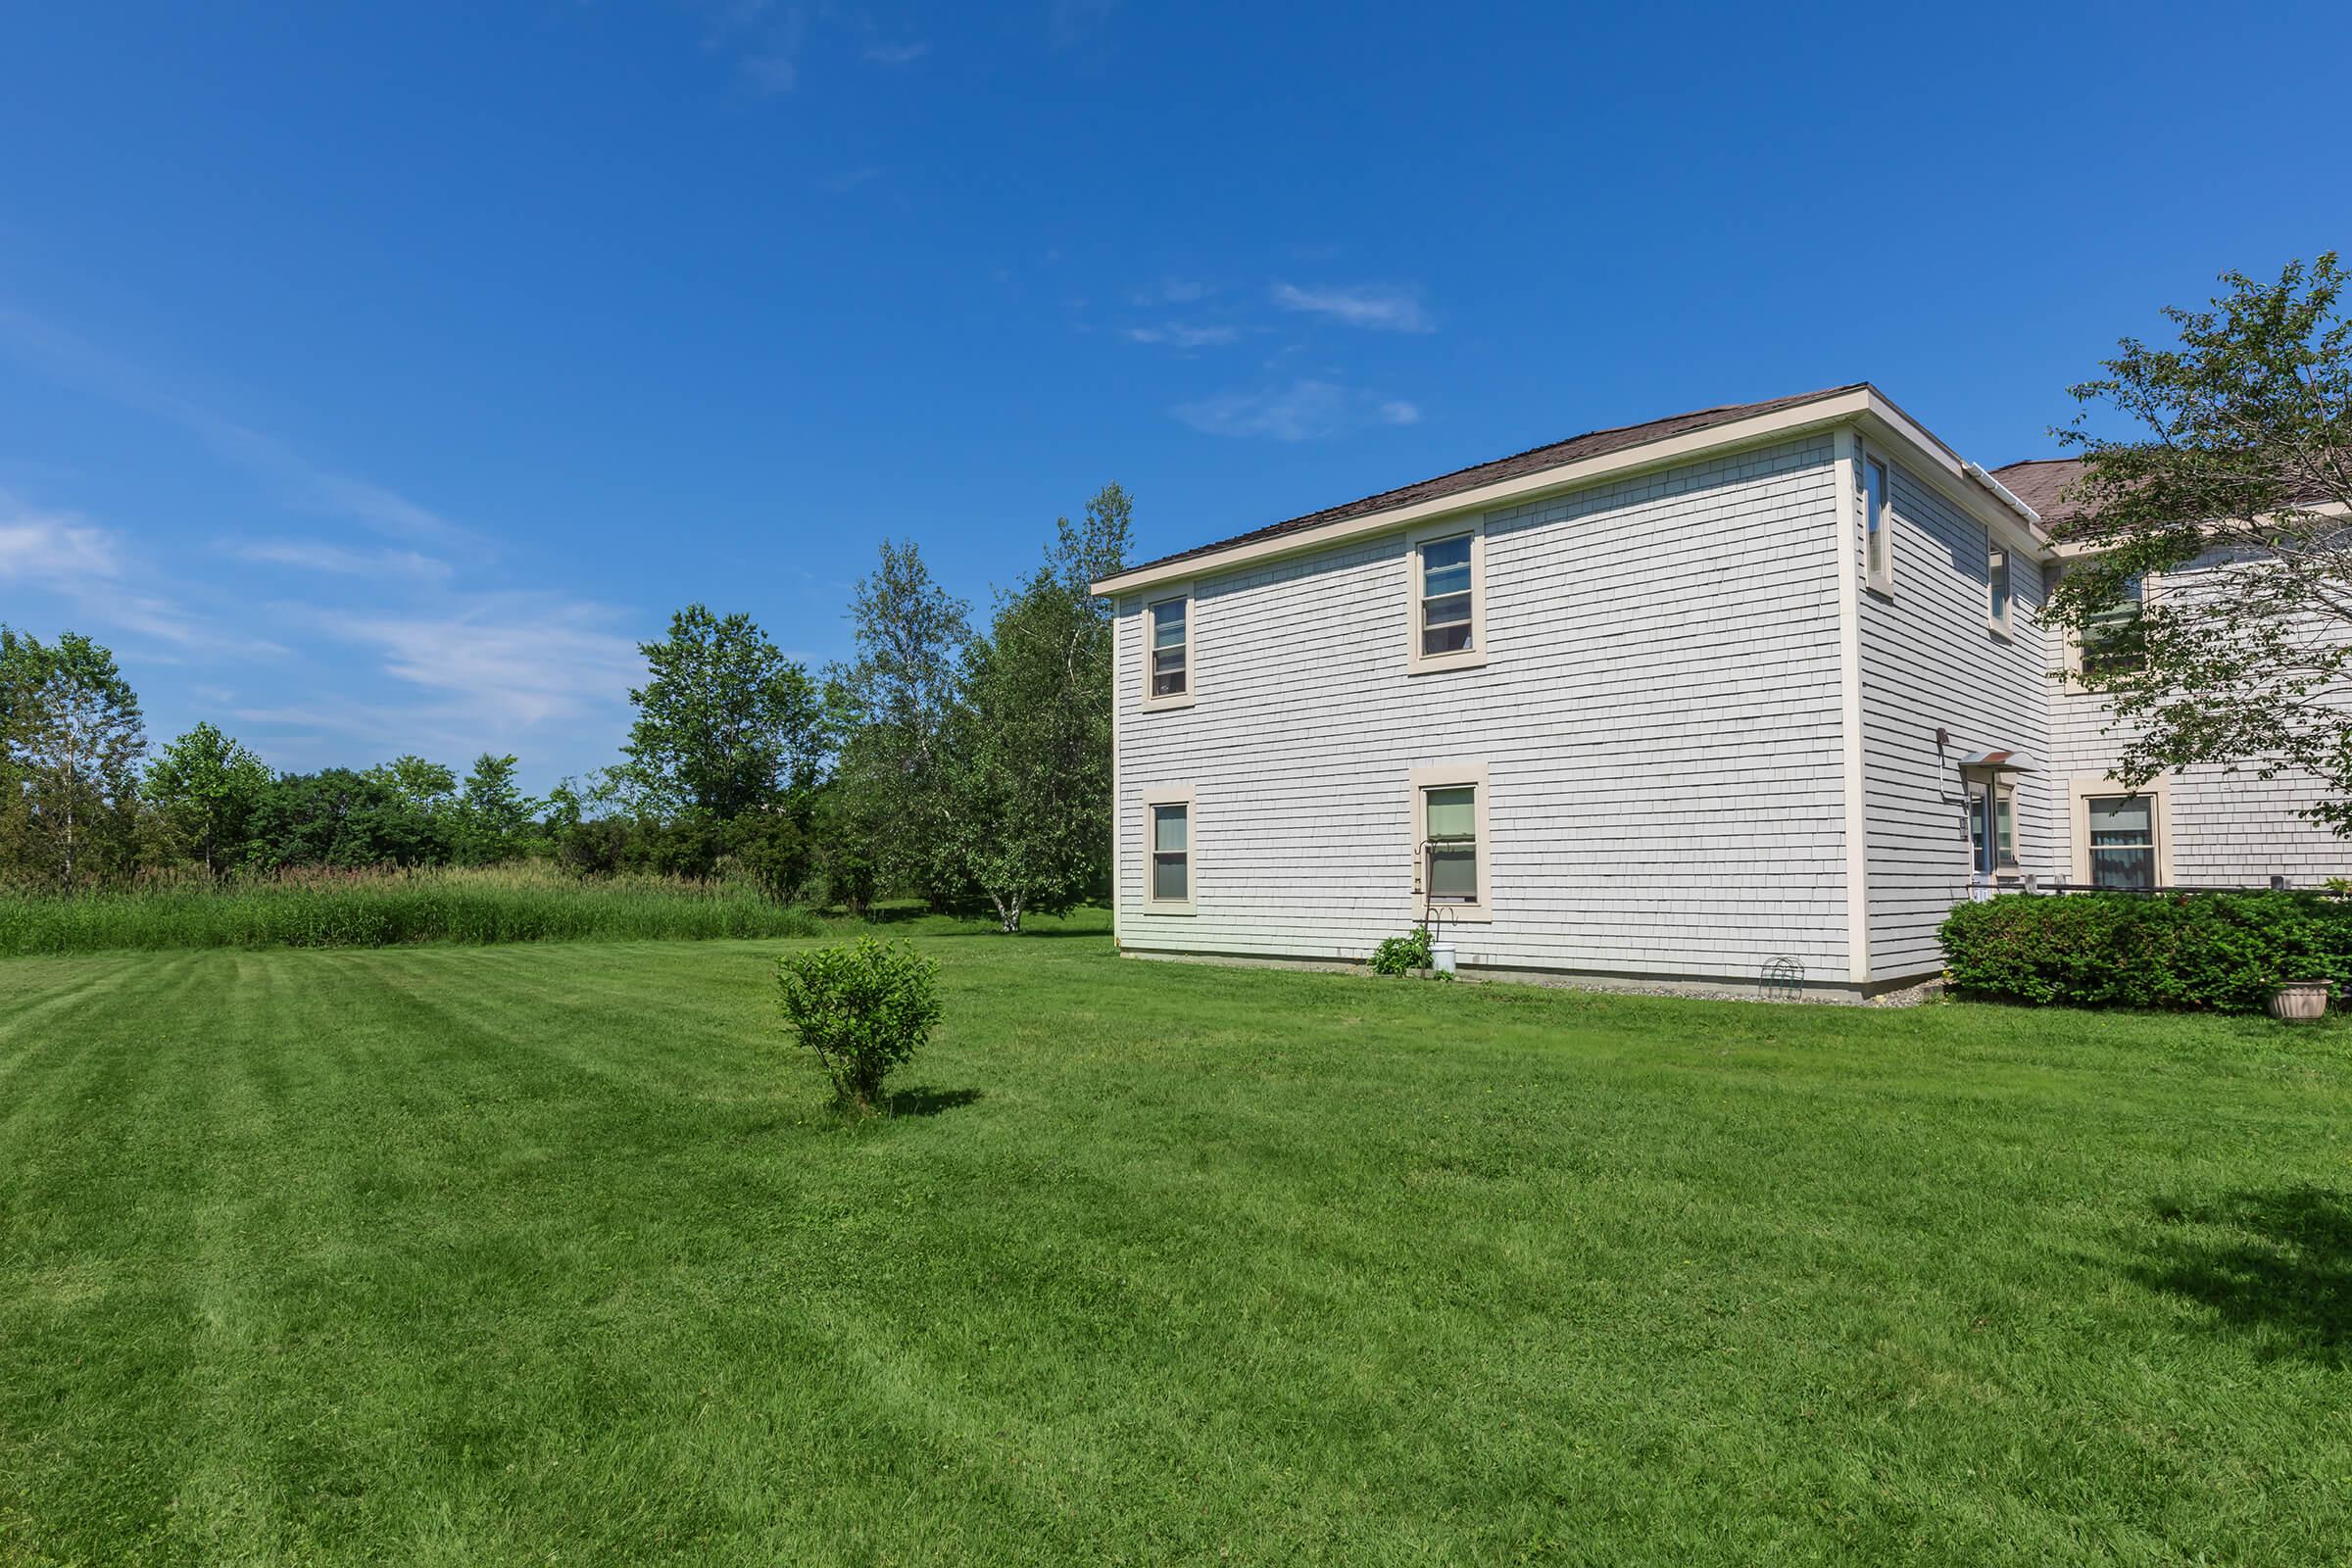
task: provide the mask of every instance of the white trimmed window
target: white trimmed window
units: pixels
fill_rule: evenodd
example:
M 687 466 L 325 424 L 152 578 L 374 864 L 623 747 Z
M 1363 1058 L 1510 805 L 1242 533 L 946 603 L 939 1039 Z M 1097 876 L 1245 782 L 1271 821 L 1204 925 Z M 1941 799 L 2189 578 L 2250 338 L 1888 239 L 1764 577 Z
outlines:
M 2003 546 L 1991 544 L 1987 554 L 1987 623 L 1990 630 L 2004 637 L 2011 635 L 2013 628 L 2013 593 L 2010 552 Z
M 2109 778 L 2076 780 L 2072 787 L 2075 881 L 2099 888 L 2149 889 L 2171 885 L 2173 878 L 2169 823 L 2169 793 L 2165 779 L 2153 780 L 2134 792 Z
M 1491 918 L 1491 855 L 1487 767 L 1483 764 L 1453 764 L 1411 770 L 1411 804 L 1415 831 L 1413 889 L 1423 908 L 1446 919 L 1484 921 Z
M 1146 708 L 1170 708 L 1188 706 L 1193 702 L 1192 594 L 1189 588 L 1181 593 L 1148 602 L 1144 612 L 1145 664 L 1143 703 Z
M 1891 471 L 1886 461 L 1865 451 L 1862 460 L 1862 491 L 1866 578 L 1870 588 L 1890 593 L 1893 584 L 1891 484 Z
M 1485 663 L 1487 655 L 1484 593 L 1485 535 L 1483 522 L 1440 524 L 1415 532 L 1409 540 L 1410 614 L 1408 668 L 1419 670 L 1470 667 Z
M 1143 804 L 1143 826 L 1145 857 L 1145 912 L 1191 914 L 1194 910 L 1194 794 L 1188 788 L 1163 790 L 1148 794 Z

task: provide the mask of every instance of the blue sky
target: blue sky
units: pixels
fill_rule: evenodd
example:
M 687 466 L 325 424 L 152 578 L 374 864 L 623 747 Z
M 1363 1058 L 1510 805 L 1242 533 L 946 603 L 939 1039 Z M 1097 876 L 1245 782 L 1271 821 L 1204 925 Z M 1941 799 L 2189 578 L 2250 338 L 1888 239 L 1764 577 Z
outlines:
M 2223 8 L 1839 9 L 1182 5 L 1049 0 L 994 6 L 596 3 L 128 6 L 0 6 L 0 618 L 46 635 L 70 625 L 116 647 L 161 739 L 211 716 L 283 767 L 514 750 L 534 786 L 609 760 L 625 727 L 635 644 L 690 600 L 748 612 L 812 663 L 846 654 L 845 595 L 885 535 L 915 537 L 948 582 L 978 603 L 1032 564 L 1053 522 L 1113 477 L 1136 493 L 1141 551 L 1151 555 L 1596 426 L 1869 377 L 1979 462 L 2039 455 L 2100 354 L 2233 266 L 2258 272 L 2351 239 L 2352 170 L 2322 105 L 2352 45 L 2343 6 Z

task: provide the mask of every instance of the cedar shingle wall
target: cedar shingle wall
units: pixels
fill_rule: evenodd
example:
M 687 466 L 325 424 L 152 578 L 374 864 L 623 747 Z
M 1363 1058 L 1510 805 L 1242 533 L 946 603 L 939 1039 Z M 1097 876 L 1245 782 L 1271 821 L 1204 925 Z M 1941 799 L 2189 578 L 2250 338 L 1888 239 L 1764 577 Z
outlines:
M 1490 514 L 1485 575 L 1490 664 L 1481 669 L 1407 675 L 1408 557 L 1401 533 L 1200 581 L 1193 611 L 1195 707 L 1157 713 L 1140 710 L 1142 598 L 1123 600 L 1118 622 L 1120 932 L 1131 949 L 1355 959 L 1416 919 L 1408 774 L 1413 766 L 1479 761 L 1489 765 L 1494 924 L 1459 928 L 1463 962 L 1651 975 L 1751 978 L 1770 957 L 1796 956 L 1816 983 L 1845 979 L 1842 795 L 1829 441 L 1817 436 Z M 1141 799 L 1163 783 L 1196 789 L 1195 916 L 1144 912 Z

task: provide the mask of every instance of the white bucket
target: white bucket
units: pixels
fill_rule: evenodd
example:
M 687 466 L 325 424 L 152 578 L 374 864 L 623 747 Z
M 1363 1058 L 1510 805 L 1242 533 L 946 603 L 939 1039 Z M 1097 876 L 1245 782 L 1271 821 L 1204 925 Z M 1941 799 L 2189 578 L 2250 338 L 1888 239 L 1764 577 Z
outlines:
M 1431 967 L 1435 972 L 1449 974 L 1456 972 L 1456 956 L 1454 947 L 1449 943 L 1434 944 L 1431 950 Z

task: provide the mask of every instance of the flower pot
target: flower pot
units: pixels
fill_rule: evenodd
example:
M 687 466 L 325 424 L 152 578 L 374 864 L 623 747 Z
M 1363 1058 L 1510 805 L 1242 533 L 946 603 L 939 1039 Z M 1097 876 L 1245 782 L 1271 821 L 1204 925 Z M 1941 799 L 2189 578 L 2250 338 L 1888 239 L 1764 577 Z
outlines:
M 2268 1005 L 2271 1016 L 2283 1021 L 2314 1021 L 2325 1015 L 2328 1006 L 2330 985 L 2328 981 L 2285 982 L 2273 988 Z

